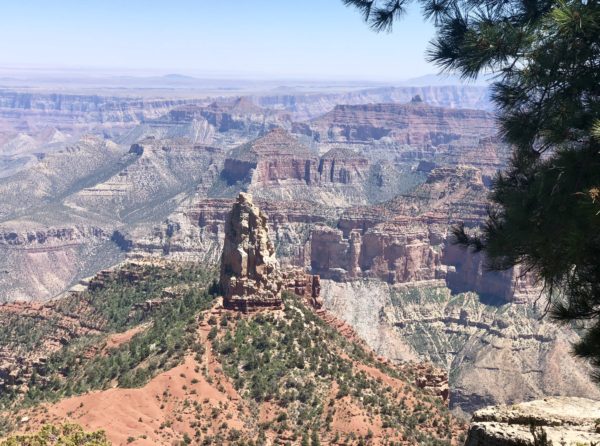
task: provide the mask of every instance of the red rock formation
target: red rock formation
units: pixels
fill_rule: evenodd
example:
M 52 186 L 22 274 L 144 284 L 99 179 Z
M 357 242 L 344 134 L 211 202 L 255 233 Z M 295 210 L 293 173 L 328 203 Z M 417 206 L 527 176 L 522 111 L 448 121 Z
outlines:
M 307 147 L 302 144 L 283 129 L 274 129 L 262 137 L 239 147 L 230 153 L 225 162 L 223 173 L 228 182 L 233 183 L 240 181 L 247 181 L 257 185 L 265 185 L 284 180 L 294 180 L 301 183 L 310 184 L 318 181 L 318 157 Z
M 432 364 L 426 363 L 413 364 L 413 371 L 416 375 L 415 384 L 420 388 L 429 390 L 440 397 L 441 397 L 444 402 L 448 403 L 449 399 L 449 381 L 448 372 L 433 366 Z
M 344 238 L 341 230 L 323 227 L 316 228 L 312 233 L 311 244 L 311 265 L 314 271 L 325 277 L 340 280 L 362 277 L 375 277 L 390 283 L 404 283 L 443 278 L 445 270 L 441 262 L 441 255 L 433 248 L 429 235 L 428 228 L 416 219 L 408 219 L 389 222 L 374 226 L 363 234 L 356 230 L 351 231 L 349 238 Z
M 347 149 L 341 149 L 337 148 L 329 151 L 321 157 L 319 165 L 319 179 L 321 184 L 334 183 L 346 184 L 357 183 L 364 183 L 368 177 L 370 164 L 368 159 L 354 151 Z
M 422 146 L 444 144 L 461 139 L 470 139 L 477 142 L 481 136 L 493 136 L 496 132 L 493 114 L 479 110 L 455 109 L 429 106 L 423 103 L 404 104 L 338 105 L 330 112 L 312 121 L 309 125 L 312 136 L 316 136 L 321 141 L 368 142 L 386 137 L 390 137 L 397 142 L 409 145 Z M 305 130 L 298 126 L 294 130 L 298 131 Z
M 369 159 L 349 149 L 332 149 L 320 158 L 317 154 L 283 129 L 278 128 L 271 131 L 264 136 L 241 146 L 231 152 L 225 161 L 223 175 L 230 184 L 240 181 L 249 182 L 255 188 L 265 187 L 271 185 L 278 185 L 282 182 L 287 182 L 291 186 L 298 184 L 313 186 L 336 184 L 348 185 L 352 184 L 363 185 L 368 178 L 370 165 Z
M 424 161 L 455 165 L 466 164 L 483 169 L 487 175 L 492 175 L 496 170 L 505 166 L 511 150 L 496 137 L 497 129 L 494 114 L 479 110 L 474 110 L 436 107 L 420 102 L 412 102 L 407 104 L 390 104 L 338 105 L 331 111 L 307 123 L 295 124 L 292 129 L 294 133 L 306 135 L 321 143 L 341 143 L 373 146 L 369 151 L 380 151 L 388 156 L 392 150 L 396 158 L 405 162 Z M 392 149 L 388 143 L 394 144 Z
M 194 225 L 198 225 L 201 228 L 205 228 L 211 232 L 218 233 L 220 228 L 222 228 L 232 207 L 234 200 L 230 199 L 203 199 L 201 200 L 197 200 L 191 208 L 186 210 L 186 216 L 189 222 Z
M 282 308 L 282 291 L 287 290 L 307 300 L 316 308 L 323 306 L 320 297 L 320 277 L 306 273 L 300 269 L 293 269 L 283 272 L 276 259 L 274 247 L 269 238 L 266 215 L 254 204 L 249 194 L 240 193 L 228 217 L 225 227 L 225 240 L 221 262 L 220 282 L 223 295 L 224 308 L 240 310 L 245 312 L 263 308 Z
M 225 239 L 221 262 L 220 282 L 225 308 L 249 311 L 260 308 L 279 308 L 283 305 L 281 295 L 283 283 L 283 278 L 277 261 L 275 257 L 275 250 L 268 233 L 266 216 L 254 204 L 250 195 L 241 192 L 225 224 Z
M 318 309 L 322 307 L 323 303 L 322 299 L 320 295 L 321 289 L 320 280 L 320 276 L 308 274 L 299 269 L 294 269 L 284 273 L 285 281 L 285 287 L 288 291 L 292 292 L 298 296 L 302 297 L 310 303 L 313 307 Z

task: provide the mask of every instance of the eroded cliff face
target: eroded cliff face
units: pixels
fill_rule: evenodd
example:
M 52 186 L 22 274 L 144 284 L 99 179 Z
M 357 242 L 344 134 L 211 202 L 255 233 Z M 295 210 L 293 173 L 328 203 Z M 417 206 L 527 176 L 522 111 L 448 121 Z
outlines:
M 169 112 L 172 108 L 185 104 L 207 102 L 199 99 L 149 99 L 109 96 L 68 94 L 51 94 L 36 92 L 27 93 L 23 92 L 3 90 L 0 94 L 0 116 L 2 120 L 0 127 L 0 178 L 11 175 L 35 165 L 42 158 L 60 148 L 61 143 L 76 144 L 81 137 L 92 134 L 119 142 L 131 132 L 139 134 L 134 128 L 147 120 L 155 119 Z
M 4 273 L 0 275 L 0 300 L 48 300 L 63 291 L 80 278 L 112 265 L 121 259 L 132 244 L 132 235 L 135 231 L 146 232 L 148 227 L 165 219 L 186 195 L 195 192 L 201 193 L 212 186 L 222 167 L 223 154 L 220 149 L 179 140 L 144 140 L 125 148 L 114 143 L 97 137 L 86 137 L 73 146 L 69 145 L 46 156 L 30 169 L 0 180 L 3 206 L 0 212 L 0 249 L 3 253 L 0 268 Z
M 579 337 L 574 331 L 540 318 L 541 310 L 531 303 L 494 305 L 485 304 L 475 293 L 452 294 L 442 281 L 430 281 L 418 287 L 414 285 L 389 285 L 377 280 L 364 280 L 345 283 L 326 280 L 321 282 L 324 307 L 352 325 L 360 336 L 380 354 L 399 361 L 419 359 L 433 361 L 436 365 L 449 369 L 450 383 L 450 406 L 470 412 L 492 404 L 505 404 L 552 395 L 600 398 L 600 391 L 589 377 L 589 366 L 571 355 L 570 346 Z
M 324 145 L 335 146 L 346 144 L 362 147 L 373 157 L 382 158 L 394 157 L 405 162 L 432 162 L 438 165 L 460 165 L 465 164 L 478 167 L 487 175 L 491 175 L 506 164 L 510 151 L 497 137 L 497 128 L 493 114 L 479 110 L 453 109 L 437 107 L 421 102 L 413 102 L 408 104 L 389 104 L 339 105 L 324 115 L 307 122 L 295 124 L 292 129 L 295 133 L 307 136 Z
M 319 227 L 313 230 L 311 240 L 311 265 L 314 271 L 318 271 L 324 277 L 335 278 L 340 281 L 361 277 L 377 278 L 389 283 L 397 283 L 416 282 L 445 277 L 446 268 L 441 262 L 439 249 L 432 245 L 427 227 L 407 220 L 379 224 L 362 233 L 358 230 L 352 230 L 348 238 L 344 238 L 342 231 L 338 229 Z
M 484 297 L 501 302 L 522 302 L 535 300 L 542 294 L 542 287 L 534 273 L 525 273 L 519 265 L 508 270 L 496 272 L 487 270 L 487 262 L 484 253 L 475 253 L 470 250 L 463 249 L 451 243 L 447 243 L 443 253 L 443 262 L 448 265 L 452 265 L 446 275 L 446 283 L 453 293 L 459 293 L 473 291 Z
M 47 125 L 54 120 L 63 123 L 89 123 L 93 124 L 104 123 L 137 123 L 144 119 L 161 116 L 174 107 L 191 102 L 205 102 L 205 100 L 152 99 L 146 100 L 139 98 L 108 96 L 64 94 L 28 93 L 13 91 L 1 91 L 0 96 L 0 114 L 10 118 L 18 116 L 22 119 L 35 117 Z
M 409 166 L 384 159 L 372 158 L 361 152 L 347 148 L 333 148 L 320 156 L 318 147 L 306 145 L 306 138 L 293 135 L 282 129 L 275 129 L 263 136 L 229 151 L 225 160 L 222 176 L 228 187 L 235 186 L 246 189 L 259 199 L 273 201 L 290 201 L 301 200 L 329 206 L 347 207 L 384 201 L 408 189 L 422 180 L 422 176 Z
M 51 153 L 40 155 L 35 164 L 26 169 L 5 178 L 0 178 L 0 194 L 2 198 L 2 205 L 0 209 L 0 221 L 10 219 L 27 213 L 31 210 L 58 203 L 62 198 L 88 184 L 93 184 L 92 178 L 109 176 L 125 166 L 128 160 L 127 153 L 128 149 L 96 136 L 84 136 L 75 143 L 62 143 L 55 147 Z M 50 207 L 48 213 L 50 218 L 61 210 Z
M 273 189 L 261 183 L 251 184 L 250 190 L 260 190 L 258 201 L 269 217 L 268 224 L 272 233 L 280 261 L 288 265 L 311 268 L 315 274 L 341 281 L 363 278 L 377 278 L 391 284 L 410 283 L 440 279 L 456 292 L 475 291 L 503 301 L 524 300 L 538 296 L 539 289 L 532 275 L 522 277 L 518 269 L 502 273 L 488 273 L 485 268 L 485 259 L 482 255 L 461 251 L 450 242 L 450 227 L 460 222 L 473 225 L 481 222 L 486 214 L 485 188 L 479 169 L 458 167 L 433 169 L 423 184 L 385 203 L 361 206 L 334 206 L 341 201 L 326 202 L 283 199 L 275 200 L 269 194 Z M 162 228 L 156 228 L 152 235 L 136 239 L 134 246 L 136 253 L 166 254 L 175 258 L 191 258 L 216 262 L 223 239 L 223 229 L 228 206 L 232 204 L 232 199 L 209 199 L 198 195 L 184 202 L 169 218 Z M 285 188 L 290 195 L 298 183 L 308 191 L 298 195 L 304 198 L 311 193 L 314 200 L 323 186 L 318 181 L 311 185 L 296 177 L 286 181 L 278 179 L 270 182 L 274 188 Z M 356 174 L 356 183 L 361 184 Z M 290 137 L 282 132 L 286 140 Z
M 528 299 L 539 295 L 539 288 L 533 275 L 522 276 L 518 268 L 500 273 L 489 273 L 485 267 L 485 259 L 482 254 L 466 251 L 454 245 L 451 239 L 450 228 L 459 222 L 473 225 L 484 220 L 486 205 L 485 196 L 486 190 L 479 170 L 474 168 L 434 168 L 429 174 L 426 182 L 409 193 L 398 196 L 385 204 L 345 210 L 335 228 L 321 225 L 314 228 L 311 233 L 311 268 L 323 277 L 344 281 L 359 278 L 376 278 L 391 284 L 413 283 L 441 279 L 456 293 L 472 291 L 506 302 Z
M 576 339 L 576 333 L 540 321 L 532 302 L 539 292 L 532 277 L 522 278 L 518 270 L 490 276 L 484 270 L 484 257 L 459 250 L 450 243 L 449 228 L 460 221 L 473 228 L 485 219 L 490 176 L 506 162 L 506 148 L 497 142 L 491 116 L 485 112 L 441 109 L 424 104 L 343 106 L 316 120 L 295 125 L 290 134 L 290 120 L 283 114 L 261 109 L 247 100 L 197 104 L 177 104 L 169 113 L 143 121 L 117 142 L 90 136 L 73 145 L 62 140 L 55 152 L 40 157 L 33 166 L 0 181 L 0 191 L 7 204 L 0 210 L 1 234 L 0 291 L 5 299 L 49 299 L 78 279 L 117 262 L 126 253 L 132 257 L 165 257 L 218 265 L 228 232 L 226 225 L 240 190 L 253 194 L 253 205 L 265 214 L 255 220 L 272 241 L 260 260 L 254 243 L 238 241 L 227 250 L 233 259 L 241 242 L 246 258 L 253 247 L 252 262 L 238 263 L 245 279 L 227 289 L 239 291 L 240 308 L 247 306 L 247 297 L 264 292 L 265 302 L 276 304 L 280 290 L 289 289 L 308 298 L 321 285 L 329 308 L 381 354 L 397 360 L 427 358 L 450 370 L 451 404 L 469 411 L 486 404 L 561 393 L 568 377 L 576 382 L 572 393 L 596 395 L 584 369 L 568 355 L 568 344 Z M 276 287 L 265 285 L 267 258 L 277 257 L 283 276 L 274 272 Z M 566 359 L 564 370 L 556 368 L 557 358 Z M 320 284 L 313 281 L 315 274 L 329 279 Z
M 294 138 L 283 129 L 276 129 L 271 131 L 264 136 L 231 151 L 226 160 L 223 174 L 229 183 L 244 182 L 248 181 L 256 188 L 267 187 L 281 181 L 288 181 L 292 187 L 295 182 L 302 184 L 310 184 L 316 181 L 318 174 L 318 158 L 315 152 Z
M 262 135 L 275 128 L 290 128 L 293 117 L 282 111 L 265 109 L 255 105 L 248 97 L 241 97 L 233 100 L 220 100 L 206 105 L 195 103 L 187 104 L 172 108 L 168 113 L 153 119 L 148 119 L 125 134 L 121 138 L 122 142 L 134 143 L 140 139 L 151 136 L 160 139 L 184 137 L 196 143 L 209 144 L 225 147 L 230 147 L 247 141 Z
M 424 102 L 440 107 L 476 109 L 492 111 L 493 107 L 489 98 L 489 91 L 487 87 L 469 86 L 452 86 L 419 86 L 370 88 L 351 92 L 329 93 L 268 94 L 261 96 L 255 96 L 254 99 L 260 106 L 277 109 L 284 109 L 294 114 L 297 121 L 310 119 L 324 114 L 332 110 L 336 105 L 343 104 L 357 105 L 362 104 L 387 103 L 407 103 L 418 94 Z
M 67 198 L 65 204 L 76 209 L 85 209 L 109 216 L 116 216 L 120 219 L 133 222 L 146 219 L 148 212 L 153 220 L 163 214 L 164 218 L 174 209 L 173 205 L 169 208 L 169 201 L 180 194 L 203 188 L 208 189 L 219 175 L 224 155 L 221 149 L 204 145 L 193 144 L 186 140 L 157 140 L 149 137 L 131 146 L 121 168 L 111 176 L 81 189 Z
M 61 293 L 83 275 L 91 274 L 101 268 L 115 263 L 124 256 L 122 251 L 111 242 L 112 231 L 110 227 L 94 226 L 83 223 L 62 226 L 45 227 L 29 221 L 18 220 L 0 224 L 0 302 L 21 301 L 44 301 Z
M 496 132 L 493 117 L 485 112 L 477 110 L 464 110 L 435 107 L 426 104 L 413 102 L 408 104 L 337 105 L 332 111 L 311 121 L 309 135 L 320 141 L 339 142 L 370 142 L 388 138 L 398 143 L 417 147 L 438 146 L 455 141 L 461 141 L 477 144 L 482 136 L 491 136 Z

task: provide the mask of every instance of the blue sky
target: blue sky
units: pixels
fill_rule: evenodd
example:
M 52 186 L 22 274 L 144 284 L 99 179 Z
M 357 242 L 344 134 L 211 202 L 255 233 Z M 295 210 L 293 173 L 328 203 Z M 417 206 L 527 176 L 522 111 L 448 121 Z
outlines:
M 433 33 L 432 25 L 423 21 L 417 8 L 413 7 L 391 34 L 375 34 L 363 23 L 357 11 L 345 7 L 340 0 L 35 0 L 5 0 L 0 3 L 0 15 L 3 19 L 0 29 L 0 66 L 15 66 L 108 69 L 130 73 L 206 75 L 265 78 L 293 77 L 319 79 L 400 80 L 437 72 L 435 67 L 425 62 L 425 51 Z

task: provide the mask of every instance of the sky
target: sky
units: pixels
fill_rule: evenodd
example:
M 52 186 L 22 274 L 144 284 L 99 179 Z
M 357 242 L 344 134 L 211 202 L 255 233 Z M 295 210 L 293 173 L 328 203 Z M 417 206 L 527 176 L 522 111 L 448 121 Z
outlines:
M 339 0 L 37 0 L 5 0 L 0 2 L 0 15 L 3 19 L 0 29 L 0 67 L 64 68 L 97 71 L 107 70 L 117 73 L 158 75 L 176 73 L 194 76 L 223 76 L 253 78 L 289 78 L 363 80 L 380 81 L 403 80 L 437 72 L 437 68 L 425 61 L 425 50 L 434 33 L 433 26 L 423 21 L 416 6 L 410 8 L 403 21 L 397 24 L 392 33 L 376 33 L 370 30 L 356 10 L 345 7 Z

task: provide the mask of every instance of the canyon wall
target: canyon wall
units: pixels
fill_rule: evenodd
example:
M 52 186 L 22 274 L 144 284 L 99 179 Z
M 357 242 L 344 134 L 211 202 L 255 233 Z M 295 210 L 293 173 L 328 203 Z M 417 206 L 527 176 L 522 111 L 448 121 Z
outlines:
M 570 354 L 570 345 L 579 337 L 575 332 L 540 317 L 542 310 L 532 302 L 523 303 L 485 304 L 474 292 L 452 294 L 443 281 L 435 280 L 414 284 L 389 285 L 378 280 L 340 282 L 322 279 L 321 284 L 325 308 L 354 327 L 358 334 L 379 354 L 399 361 L 416 360 L 429 360 L 450 371 L 450 407 L 470 413 L 485 406 L 502 403 L 507 404 L 553 395 L 600 398 L 600 390 L 589 378 L 590 368 L 588 364 Z

